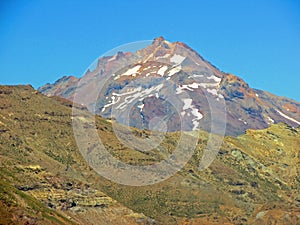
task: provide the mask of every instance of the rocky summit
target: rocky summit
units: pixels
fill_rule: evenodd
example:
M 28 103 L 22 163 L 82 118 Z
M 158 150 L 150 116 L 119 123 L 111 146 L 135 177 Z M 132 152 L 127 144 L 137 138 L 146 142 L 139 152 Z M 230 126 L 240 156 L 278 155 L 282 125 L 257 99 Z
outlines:
M 295 127 L 300 125 L 300 103 L 284 97 L 279 97 L 268 92 L 251 88 L 247 83 L 240 78 L 232 74 L 223 72 L 202 57 L 194 50 L 182 42 L 171 43 L 160 36 L 146 47 L 135 52 L 119 52 L 114 55 L 102 57 L 98 59 L 95 67 L 87 70 L 83 77 L 79 78 L 68 76 L 61 78 L 53 84 L 47 84 L 37 90 L 48 96 L 59 96 L 84 105 L 92 112 L 106 118 L 115 118 L 117 122 L 142 129 L 174 131 L 183 130 L 205 130 L 213 133 L 211 121 L 216 123 L 216 133 L 226 127 L 225 134 L 235 136 L 243 133 L 248 129 L 263 129 L 275 124 L 282 122 Z M 157 121 L 164 125 L 156 127 Z

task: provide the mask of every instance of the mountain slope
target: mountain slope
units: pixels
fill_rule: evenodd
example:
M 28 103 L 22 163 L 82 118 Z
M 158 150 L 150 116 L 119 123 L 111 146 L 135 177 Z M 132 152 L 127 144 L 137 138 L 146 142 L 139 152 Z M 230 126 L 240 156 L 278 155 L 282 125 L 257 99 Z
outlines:
M 126 53 L 120 52 L 113 56 L 107 56 L 100 58 L 95 70 L 88 70 L 82 78 L 64 77 L 53 84 L 49 84 L 37 89 L 48 96 L 58 95 L 84 105 L 92 112 L 108 118 L 114 117 L 120 123 L 144 129 L 151 129 L 151 120 L 156 117 L 163 118 L 170 131 L 203 129 L 211 132 L 211 113 L 213 112 L 221 118 L 226 116 L 226 135 L 238 135 L 244 133 L 248 129 L 264 129 L 275 123 L 283 122 L 293 126 L 300 126 L 300 103 L 287 98 L 279 97 L 266 92 L 250 88 L 248 84 L 237 76 L 220 71 L 184 43 L 178 42 L 171 43 L 161 37 L 155 39 L 152 44 L 134 53 Z M 131 121 L 123 117 L 129 112 Z M 181 121 L 186 121 L 183 127 Z M 177 101 L 173 100 L 176 95 Z M 226 106 L 226 112 L 223 111 Z
M 198 166 L 209 136 L 205 131 L 199 131 L 200 136 L 194 154 L 188 164 L 174 176 L 160 183 L 141 187 L 126 186 L 114 183 L 99 176 L 88 166 L 77 148 L 72 129 L 71 102 L 58 98 L 49 98 L 38 93 L 31 86 L 0 86 L 0 124 L 1 196 L 0 200 L 2 220 L 4 224 L 12 221 L 17 224 L 27 223 L 34 224 L 177 224 L 300 224 L 300 197 L 299 162 L 300 130 L 281 123 L 264 130 L 249 130 L 243 135 L 236 137 L 226 137 L 217 157 L 208 169 L 199 172 Z M 160 161 L 167 153 L 155 150 L 145 153 L 124 146 L 116 137 L 112 126 L 120 126 L 113 121 L 109 121 L 97 116 L 95 120 L 98 134 L 104 140 L 104 144 L 111 153 L 122 161 L 134 165 L 143 165 Z M 177 144 L 178 132 L 168 133 L 160 146 L 172 150 Z M 147 137 L 152 131 L 142 131 L 132 128 L 137 137 Z M 84 114 L 89 112 L 79 106 Z M 154 218 L 156 222 L 148 217 Z
M 72 132 L 70 102 L 62 99 L 50 99 L 40 94 L 30 86 L 0 86 L 0 178 L 0 224 L 120 224 L 157 224 L 142 214 L 136 213 L 122 205 L 115 200 L 103 193 L 95 183 L 99 177 L 88 166 L 77 149 Z

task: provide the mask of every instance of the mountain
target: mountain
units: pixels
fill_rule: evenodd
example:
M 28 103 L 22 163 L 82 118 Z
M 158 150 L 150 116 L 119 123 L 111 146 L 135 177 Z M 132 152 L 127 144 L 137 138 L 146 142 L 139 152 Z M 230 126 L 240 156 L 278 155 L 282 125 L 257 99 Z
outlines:
M 192 135 L 197 132 L 199 137 L 195 151 L 188 163 L 175 175 L 159 183 L 143 186 L 130 186 L 118 184 L 99 176 L 88 164 L 79 150 L 73 133 L 72 118 L 77 115 L 72 114 L 73 103 L 60 97 L 46 97 L 29 86 L 0 86 L 0 224 L 152 224 L 293 224 L 300 224 L 300 172 L 299 163 L 300 129 L 282 123 L 272 124 L 269 128 L 261 130 L 247 130 L 245 134 L 234 137 L 226 137 L 215 159 L 208 169 L 199 171 L 198 166 L 209 138 L 209 134 L 203 130 L 188 132 Z M 168 132 L 160 145 L 147 152 L 129 148 L 116 137 L 113 127 L 125 127 L 113 121 L 95 115 L 95 129 L 112 155 L 122 161 L 132 165 L 146 165 L 158 162 L 173 152 L 177 145 L 180 132 Z M 155 131 L 130 128 L 137 137 L 148 139 Z M 73 105 L 84 115 L 90 115 L 86 108 L 80 105 Z M 89 127 L 89 120 L 83 124 Z M 163 148 L 168 149 L 166 152 L 159 150 Z M 92 153 L 99 150 L 91 149 Z
M 135 52 L 119 52 L 112 56 L 105 56 L 98 59 L 96 67 L 88 69 L 84 76 L 79 78 L 65 76 L 52 84 L 47 84 L 37 90 L 48 96 L 60 96 L 84 105 L 92 112 L 107 118 L 115 118 L 117 122 L 142 129 L 150 129 L 174 131 L 183 130 L 195 130 L 202 129 L 210 132 L 219 133 L 226 132 L 226 134 L 235 136 L 243 133 L 248 129 L 261 129 L 266 128 L 273 124 L 283 122 L 295 127 L 300 125 L 300 103 L 284 97 L 280 97 L 264 91 L 251 88 L 247 83 L 237 76 L 223 72 L 207 61 L 187 45 L 181 42 L 169 42 L 159 36 L 148 46 Z M 163 123 L 160 127 L 154 127 L 158 120 Z M 214 125 L 210 122 L 214 120 Z

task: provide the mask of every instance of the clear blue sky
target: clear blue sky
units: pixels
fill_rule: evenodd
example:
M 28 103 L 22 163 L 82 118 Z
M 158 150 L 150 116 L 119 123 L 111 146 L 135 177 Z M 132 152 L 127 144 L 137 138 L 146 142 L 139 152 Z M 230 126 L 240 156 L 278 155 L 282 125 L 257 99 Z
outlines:
M 294 0 L 248 0 L 209 0 L 205 1 L 197 0 L 150 1 L 136 0 L 129 1 L 115 0 L 90 1 L 62 0 L 0 0 L 0 84 L 31 84 L 36 88 L 48 82 L 53 82 L 64 75 L 70 75 L 81 76 L 91 62 L 107 51 L 122 44 L 135 41 L 152 39 L 161 35 L 171 41 L 181 41 L 186 43 L 223 71 L 233 73 L 241 77 L 253 87 L 266 90 L 281 96 L 286 96 L 300 101 L 300 1 Z

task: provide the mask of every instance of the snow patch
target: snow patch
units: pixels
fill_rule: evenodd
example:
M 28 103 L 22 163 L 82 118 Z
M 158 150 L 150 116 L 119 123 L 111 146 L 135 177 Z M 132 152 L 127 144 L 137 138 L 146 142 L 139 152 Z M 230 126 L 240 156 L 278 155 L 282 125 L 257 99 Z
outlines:
M 118 97 L 122 96 L 132 94 L 136 92 L 137 92 L 141 91 L 142 87 L 138 87 L 133 89 L 128 89 L 130 90 L 124 93 L 117 93 L 113 92 L 112 95 L 116 96 L 120 96 Z
M 195 119 L 192 120 L 193 126 L 194 124 L 193 130 L 197 130 L 200 123 Z
M 127 106 L 126 105 L 131 103 L 135 100 L 139 98 L 140 98 L 141 101 L 145 96 L 151 97 L 150 96 L 153 96 L 153 94 L 151 95 L 151 93 L 155 92 L 159 92 L 160 90 L 163 86 L 163 84 L 159 84 L 159 85 L 151 87 L 151 88 L 146 89 L 142 91 L 141 90 L 134 94 L 126 97 L 125 98 L 120 105 L 117 106 L 116 109 L 123 109 Z
M 178 66 L 173 68 L 168 72 L 168 76 L 172 76 L 177 73 L 181 70 L 181 66 Z
M 184 92 L 181 90 L 185 90 L 194 91 L 193 89 L 196 89 L 200 87 L 207 88 L 208 86 L 210 87 L 214 87 L 218 85 L 219 84 L 211 83 L 199 83 L 193 82 L 195 83 L 184 85 L 182 85 L 176 89 L 176 93 L 178 94 Z M 208 92 L 215 92 L 213 91 L 208 89 Z M 213 90 L 215 90 L 214 88 Z
M 190 87 L 194 89 L 195 89 L 199 87 L 199 84 L 197 83 L 193 83 L 190 85 L 188 86 Z
M 140 107 L 140 111 L 142 111 L 144 107 L 144 106 L 143 102 L 142 104 L 137 106 L 139 109 Z
M 160 76 L 164 76 L 165 73 L 168 68 L 168 66 L 164 65 L 166 66 L 161 67 L 158 71 L 157 74 L 162 75 Z
M 120 101 L 120 97 L 115 98 L 117 97 L 116 96 L 112 96 L 111 98 L 111 102 L 110 100 L 109 103 L 103 106 L 102 111 L 100 112 L 104 112 L 106 108 L 119 102 Z
M 220 84 L 216 83 L 199 83 L 199 86 L 205 88 L 205 89 L 209 87 L 216 87 Z
M 194 91 L 193 89 L 195 89 L 199 87 L 200 86 L 202 85 L 198 83 L 196 83 L 194 81 L 194 83 L 186 85 L 183 85 L 177 88 L 176 90 L 178 93 L 182 93 L 183 91 L 181 90 L 185 90 Z
M 271 118 L 268 116 L 267 118 L 269 122 L 273 123 L 273 125 L 275 121 Z
M 217 101 L 221 100 L 219 99 L 224 99 L 224 96 L 221 94 L 219 94 L 217 89 L 207 89 L 207 87 L 211 87 L 212 88 L 218 86 L 218 84 L 214 83 L 198 83 L 194 82 L 194 83 L 186 85 L 182 85 L 176 88 L 176 94 L 179 94 L 183 92 L 183 90 L 195 91 L 193 90 L 196 89 L 200 87 L 205 88 L 207 92 L 212 94 L 213 95 L 217 96 Z
M 115 77 L 114 80 L 116 80 L 120 78 L 122 76 L 128 76 L 132 75 L 133 76 L 137 76 L 135 75 L 139 72 L 138 71 L 141 67 L 141 65 L 138 65 L 134 67 L 129 69 L 124 73 Z
M 176 94 L 179 94 L 183 92 L 183 89 L 181 87 L 177 87 L 176 90 Z
M 224 98 L 224 97 L 221 93 L 220 95 L 216 89 L 206 89 L 207 91 L 208 92 L 212 94 L 213 95 L 217 96 L 217 101 L 219 101 L 219 100 Z
M 129 69 L 124 73 L 120 76 L 128 76 L 134 74 L 136 74 L 141 67 L 141 65 L 138 65 L 134 67 L 130 69 Z
M 214 76 L 216 75 L 212 75 L 206 78 L 212 80 L 213 80 L 217 82 L 218 83 L 220 83 L 221 79 L 221 78 Z
M 167 58 L 171 55 L 168 53 L 166 54 L 165 55 L 156 57 L 156 60 L 161 59 Z
M 298 124 L 299 126 L 300 124 L 300 122 L 295 119 L 288 116 L 280 111 L 276 109 L 277 112 L 283 117 L 293 122 Z
M 199 77 L 203 78 L 201 77 L 204 77 L 204 75 L 198 74 L 193 74 L 193 77 L 197 78 Z
M 190 109 L 191 111 L 187 113 L 187 116 L 190 116 L 192 114 L 194 117 L 194 119 L 192 119 L 193 126 L 193 130 L 194 130 L 198 129 L 199 123 L 200 125 L 199 120 L 203 118 L 203 116 L 193 104 L 192 106 L 192 99 L 183 99 L 183 103 L 184 103 L 183 107 L 183 111 L 181 113 L 182 116 L 184 116 L 186 112 L 185 111 Z
M 183 110 L 189 109 L 191 107 L 192 103 L 192 99 L 183 99 L 184 107 L 183 105 Z
M 170 61 L 171 63 L 180 64 L 184 61 L 186 57 L 176 54 L 174 54 L 170 59 Z
M 246 125 L 249 124 L 247 122 L 240 118 L 238 120 L 242 122 Z
M 196 118 L 194 119 L 199 120 L 203 118 L 203 115 L 198 111 L 199 110 L 193 107 L 191 112 Z
M 214 95 L 218 96 L 218 93 L 216 89 L 207 89 L 207 93 L 208 92 Z

